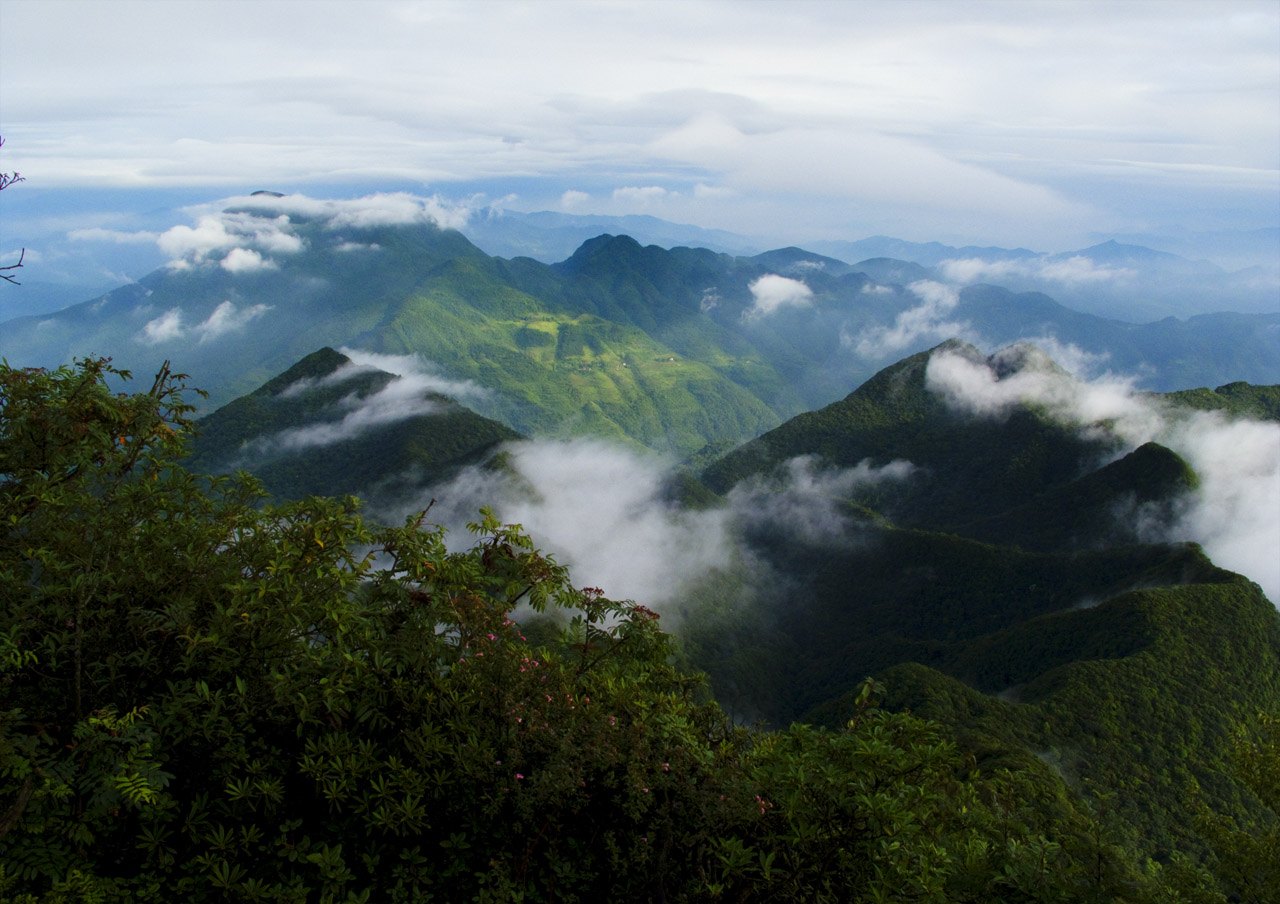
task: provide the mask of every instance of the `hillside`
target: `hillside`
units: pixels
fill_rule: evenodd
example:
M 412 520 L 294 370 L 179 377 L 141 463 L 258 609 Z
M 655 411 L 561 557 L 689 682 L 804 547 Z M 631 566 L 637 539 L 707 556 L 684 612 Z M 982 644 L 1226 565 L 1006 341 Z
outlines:
M 485 462 L 503 442 L 518 438 L 518 434 L 498 422 L 479 416 L 460 404 L 405 377 L 367 365 L 358 367 L 350 358 L 328 348 L 314 352 L 252 393 L 225 405 L 200 420 L 187 466 L 202 473 L 220 474 L 237 468 L 252 471 L 275 498 L 296 499 L 311 495 L 340 495 L 371 492 L 391 482 L 418 484 L 447 480 L 467 465 Z
M 1153 397 L 1137 395 L 1121 420 L 1075 421 L 1060 404 L 1077 384 L 1039 352 L 1017 347 L 987 358 L 970 346 L 952 342 L 889 366 L 841 401 L 795 418 L 708 465 L 702 479 L 731 502 L 745 498 L 760 512 L 743 527 L 748 572 L 735 587 L 708 586 L 706 606 L 688 610 L 682 632 L 691 660 L 707 670 L 718 698 L 737 716 L 783 726 L 797 719 L 837 726 L 854 704 L 855 688 L 869 674 L 886 684 L 891 704 L 942 721 L 958 730 L 988 768 L 1039 757 L 1061 773 L 1127 845 L 1164 860 L 1175 851 L 1203 851 L 1196 807 L 1235 812 L 1244 823 L 1272 818 L 1231 775 L 1224 752 L 1238 727 L 1280 707 L 1280 612 L 1255 583 L 1217 567 L 1198 545 L 1160 541 L 1202 491 L 1202 477 L 1180 453 L 1155 441 L 1131 447 L 1124 418 L 1163 417 L 1173 440 L 1194 411 L 1212 410 L 1239 416 L 1265 414 L 1276 388 L 1239 385 Z M 960 407 L 933 364 L 936 358 L 989 375 L 987 398 L 1004 398 L 997 415 Z M 803 473 L 838 518 L 808 516 L 822 531 L 797 531 L 799 494 L 775 503 Z M 1000 395 L 999 385 L 1037 389 L 1041 402 Z M 875 474 L 886 477 L 861 483 L 834 479 L 840 473 Z M 1225 422 L 1195 422 L 1208 432 Z

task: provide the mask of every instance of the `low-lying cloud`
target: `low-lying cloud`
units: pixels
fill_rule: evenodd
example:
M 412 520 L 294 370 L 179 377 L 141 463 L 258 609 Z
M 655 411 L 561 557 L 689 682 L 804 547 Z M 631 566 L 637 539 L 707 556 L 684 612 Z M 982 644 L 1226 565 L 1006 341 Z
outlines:
M 752 320 L 771 315 L 784 308 L 791 307 L 806 307 L 812 303 L 813 292 L 803 281 L 774 274 L 766 274 L 751 282 L 748 287 L 753 299 L 752 304 L 744 313 L 745 319 Z
M 237 208 L 294 218 L 320 220 L 331 230 L 373 228 L 398 225 L 429 224 L 443 228 L 462 229 L 476 210 L 476 199 L 455 202 L 446 200 L 438 195 L 420 196 L 405 192 L 373 193 L 354 199 L 317 199 L 301 194 L 292 194 L 279 197 L 263 195 L 231 199 Z
M 247 273 L 278 269 L 278 265 L 274 262 L 265 258 L 257 251 L 247 248 L 233 248 L 220 263 L 221 267 L 231 273 Z
M 251 251 L 260 258 L 267 254 L 295 254 L 304 248 L 301 238 L 292 232 L 289 217 L 282 215 L 267 217 L 244 211 L 223 211 L 219 213 L 201 216 L 194 226 L 177 225 L 161 234 L 156 241 L 160 250 L 170 258 L 169 267 L 176 269 L 184 269 L 203 263 L 220 252 Z M 228 254 L 221 259 L 228 270 L 236 265 L 227 265 Z
M 155 344 L 179 338 L 184 334 L 181 312 L 177 308 L 167 311 L 146 323 L 138 338 L 148 344 Z
M 888 481 L 901 481 L 910 477 L 916 469 L 909 461 L 895 460 L 882 467 L 873 467 L 868 459 L 854 467 L 841 469 L 825 466 L 817 456 L 806 455 L 789 459 L 773 474 L 752 477 L 736 485 L 727 497 L 738 522 L 748 527 L 771 527 L 813 544 L 839 545 L 846 537 L 852 522 L 841 506 L 857 488 Z
M 961 284 L 1008 279 L 1012 277 L 1048 281 L 1070 286 L 1076 286 L 1129 280 L 1136 276 L 1135 270 L 1099 264 L 1086 256 L 1077 255 L 1066 258 L 1048 257 L 990 260 L 976 257 L 944 260 L 937 267 L 948 280 Z
M 730 567 L 735 551 L 728 513 L 724 510 L 692 511 L 682 509 L 667 498 L 668 464 L 662 460 L 592 438 L 562 441 L 538 440 L 513 443 L 506 447 L 510 472 L 470 468 L 448 484 L 424 491 L 437 501 L 431 516 L 450 527 L 453 535 L 483 506 L 491 507 L 503 522 L 521 524 L 537 541 L 540 548 L 571 568 L 576 585 L 602 587 L 611 598 L 632 600 L 659 607 L 677 602 L 694 583 L 717 569 Z
M 261 316 L 271 309 L 269 305 L 259 303 L 240 309 L 231 301 L 224 301 L 214 310 L 206 320 L 196 326 L 193 331 L 198 337 L 199 342 L 204 343 L 243 329 L 247 324 Z
M 602 587 L 611 598 L 633 600 L 676 614 L 697 585 L 728 571 L 738 575 L 761 566 L 743 536 L 768 524 L 811 542 L 841 543 L 854 523 L 840 508 L 855 488 L 877 481 L 906 479 L 914 468 L 901 460 L 876 469 L 866 462 L 849 469 L 828 468 L 810 456 L 789 461 L 772 475 L 745 482 L 729 494 L 726 506 L 694 511 L 673 503 L 667 490 L 673 473 L 669 461 L 590 438 L 563 441 L 535 440 L 512 443 L 506 447 L 509 472 L 470 468 L 446 485 L 427 489 L 422 497 L 437 500 L 431 516 L 456 531 L 483 506 L 491 507 L 503 522 L 519 523 L 536 538 L 538 546 L 571 568 L 575 584 Z M 399 519 L 412 507 L 401 502 L 390 514 Z
M 920 280 L 908 284 L 907 288 L 921 303 L 898 314 L 891 326 L 870 328 L 856 335 L 842 334 L 841 343 L 853 349 L 861 358 L 876 360 L 898 355 L 910 347 L 929 341 L 939 341 L 949 338 L 969 335 L 972 331 L 967 323 L 950 319 L 951 313 L 960 300 L 955 288 L 930 280 Z
M 378 371 L 394 374 L 395 378 L 377 391 L 366 396 L 360 396 L 354 392 L 340 400 L 335 417 L 279 432 L 259 439 L 245 453 L 249 456 L 273 455 L 346 441 L 377 427 L 445 410 L 447 404 L 438 397 L 463 400 L 483 397 L 487 391 L 470 381 L 451 380 L 435 373 L 416 356 L 391 356 L 344 348 L 340 351 L 352 361 L 322 378 L 300 380 L 281 391 L 283 397 L 296 397 L 315 387 L 340 384 L 363 374 Z
M 153 237 L 158 247 L 169 259 L 170 269 L 186 270 L 216 260 L 228 272 L 243 273 L 276 267 L 271 255 L 290 255 L 302 251 L 306 244 L 296 231 L 300 221 L 318 221 L 329 231 L 356 230 L 421 223 L 447 228 L 463 228 L 474 211 L 474 199 L 457 203 L 445 201 L 438 196 L 426 197 L 403 193 L 379 193 L 353 199 L 317 199 L 299 194 L 277 197 L 269 194 L 230 198 L 217 203 L 224 209 L 200 215 L 193 226 L 177 225 Z M 342 252 L 377 247 L 344 238 L 334 246 Z M 114 235 L 105 230 L 84 230 L 80 238 L 105 240 Z M 148 233 L 121 233 L 118 242 Z
M 1280 424 L 1225 417 L 1218 413 L 1181 411 L 1134 390 L 1132 382 L 1111 376 L 1083 382 L 1060 370 L 1044 366 L 1029 366 L 998 377 L 999 357 L 990 363 L 945 350 L 931 357 L 926 376 L 928 386 L 956 407 L 985 417 L 1005 417 L 1016 405 L 1036 404 L 1064 423 L 1074 424 L 1087 434 L 1117 437 L 1128 451 L 1147 441 L 1156 441 L 1182 456 L 1200 476 L 1200 485 L 1192 492 L 1174 523 L 1165 525 L 1148 539 L 1199 542 L 1218 565 L 1242 573 L 1258 583 L 1273 602 L 1280 602 L 1280 434 Z M 1005 355 L 1025 355 L 1017 347 Z
M 202 344 L 241 330 L 249 323 L 271 310 L 271 306 L 261 303 L 242 308 L 227 300 L 219 304 L 206 319 L 190 327 L 186 325 L 181 311 L 176 308 L 169 309 L 146 323 L 137 337 L 141 342 L 152 345 L 193 336 Z

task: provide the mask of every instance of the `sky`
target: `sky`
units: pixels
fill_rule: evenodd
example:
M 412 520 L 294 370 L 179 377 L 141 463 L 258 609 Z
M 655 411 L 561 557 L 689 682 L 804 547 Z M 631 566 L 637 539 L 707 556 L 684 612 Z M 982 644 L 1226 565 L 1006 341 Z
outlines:
M 649 215 L 760 238 L 764 246 L 885 234 L 908 239 L 1069 250 L 1106 236 L 1180 236 L 1280 227 L 1280 3 L 1275 1 L 971 2 L 964 0 L 881 2 L 437 2 L 278 0 L 0 0 L 0 171 L 20 171 L 27 181 L 0 195 L 0 255 L 26 245 L 37 261 L 58 236 L 172 226 L 182 206 L 266 188 L 330 198 L 403 190 L 473 208 Z

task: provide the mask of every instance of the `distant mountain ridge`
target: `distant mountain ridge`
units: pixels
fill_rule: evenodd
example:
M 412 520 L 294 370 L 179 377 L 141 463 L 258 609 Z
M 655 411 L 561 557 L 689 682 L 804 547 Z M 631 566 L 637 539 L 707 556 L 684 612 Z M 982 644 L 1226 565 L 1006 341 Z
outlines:
M 352 347 L 385 354 L 416 354 L 453 379 L 472 381 L 490 391 L 474 403 L 478 412 L 525 434 L 596 434 L 685 456 L 752 437 L 793 415 L 841 397 L 885 363 L 954 335 L 995 346 L 1023 338 L 1072 343 L 1104 366 L 1135 374 L 1151 389 L 1280 380 L 1280 315 L 1215 315 L 1134 325 L 1069 310 L 1047 296 L 977 284 L 958 291 L 910 263 L 868 260 L 864 268 L 794 247 L 743 258 L 700 248 L 646 246 L 627 236 L 596 235 L 556 265 L 488 256 L 462 234 L 423 220 L 402 225 L 346 208 L 290 207 L 294 200 L 267 196 L 249 199 L 221 214 L 226 237 L 216 249 L 197 247 L 139 282 L 52 315 L 9 320 L 0 336 L 0 352 L 15 364 L 51 366 L 81 355 L 111 354 L 119 365 L 144 370 L 166 357 L 180 359 L 216 405 L 248 392 L 318 347 Z

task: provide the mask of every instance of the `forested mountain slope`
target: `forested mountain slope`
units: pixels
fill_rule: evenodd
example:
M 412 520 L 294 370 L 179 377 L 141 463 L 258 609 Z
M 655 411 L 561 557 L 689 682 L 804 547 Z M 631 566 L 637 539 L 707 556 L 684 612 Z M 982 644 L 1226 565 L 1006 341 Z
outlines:
M 1159 442 L 1136 443 L 1130 422 L 1159 423 L 1161 440 L 1182 444 L 1187 433 L 1221 430 L 1224 420 L 1196 420 L 1195 410 L 1267 415 L 1277 387 L 1231 386 L 1151 397 L 1110 398 L 1117 415 L 1077 420 L 1099 398 L 1070 397 L 1071 378 L 1034 349 L 1013 348 L 989 357 L 954 341 L 888 367 L 840 402 L 795 418 L 713 463 L 703 472 L 706 484 L 732 500 L 750 486 L 757 505 L 768 506 L 768 488 L 783 494 L 803 461 L 809 492 L 825 487 L 837 519 L 825 518 L 822 531 L 797 530 L 798 519 L 780 504 L 744 528 L 756 593 L 709 588 L 710 605 L 689 611 L 683 631 L 692 659 L 708 671 L 719 699 L 740 717 L 782 726 L 796 719 L 837 725 L 861 679 L 872 674 L 887 685 L 891 702 L 953 725 L 996 762 L 1013 755 L 1040 757 L 1060 772 L 1128 844 L 1161 858 L 1203 848 L 1202 830 L 1194 817 L 1202 804 L 1268 825 L 1271 817 L 1232 775 L 1227 754 L 1234 733 L 1260 713 L 1280 710 L 1280 614 L 1256 583 L 1217 567 L 1196 544 L 1167 542 L 1208 484 L 1185 457 Z M 939 361 L 984 378 L 967 389 L 997 409 L 982 413 L 958 403 Z M 840 483 L 836 474 L 879 470 L 886 479 Z M 1014 386 L 1027 391 L 1026 398 L 1003 392 Z
M 326 347 L 308 356 L 249 395 L 229 403 L 199 420 L 188 466 L 202 473 L 218 474 L 237 469 L 251 470 L 278 499 L 297 499 L 311 495 L 336 496 L 369 492 L 395 481 L 418 485 L 447 479 L 466 466 L 486 461 L 500 444 L 519 436 L 498 422 L 480 416 L 411 375 L 392 374 L 371 365 L 358 366 L 348 357 Z

